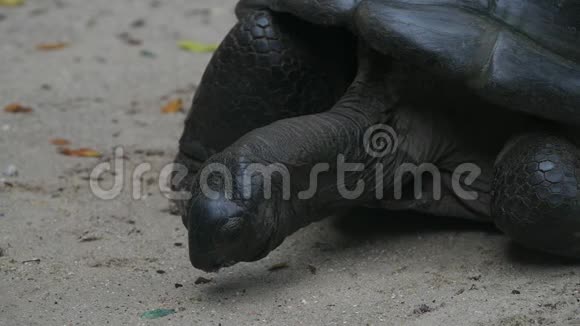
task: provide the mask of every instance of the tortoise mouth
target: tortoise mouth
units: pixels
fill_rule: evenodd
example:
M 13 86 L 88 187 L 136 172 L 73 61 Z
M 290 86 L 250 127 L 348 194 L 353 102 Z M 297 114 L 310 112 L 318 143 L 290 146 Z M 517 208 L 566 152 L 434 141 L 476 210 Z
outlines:
M 215 273 L 224 268 L 227 268 L 235 265 L 241 262 L 252 262 L 257 261 L 267 256 L 270 251 L 270 240 L 263 248 L 259 250 L 257 254 L 253 255 L 248 258 L 243 257 L 231 258 L 236 256 L 222 253 L 225 252 L 219 249 L 204 253 L 195 252 L 194 248 L 190 248 L 190 261 L 195 268 L 208 272 Z M 235 249 L 240 247 L 234 246 Z
M 258 242 L 259 237 L 256 236 L 256 232 L 245 227 L 239 231 L 239 239 L 225 242 L 212 240 L 210 246 L 201 246 L 198 241 L 200 238 L 196 239 L 195 232 L 190 232 L 189 250 L 191 263 L 196 268 L 209 272 L 218 272 L 220 269 L 230 267 L 240 262 L 254 262 L 260 260 L 268 255 L 275 246 L 276 232 L 270 232 L 268 237 Z
M 231 260 L 227 261 L 212 261 L 207 258 L 207 255 L 191 255 L 190 258 L 192 265 L 196 268 L 209 273 L 217 273 L 220 269 L 225 268 L 232 266 L 236 264 L 236 262 Z

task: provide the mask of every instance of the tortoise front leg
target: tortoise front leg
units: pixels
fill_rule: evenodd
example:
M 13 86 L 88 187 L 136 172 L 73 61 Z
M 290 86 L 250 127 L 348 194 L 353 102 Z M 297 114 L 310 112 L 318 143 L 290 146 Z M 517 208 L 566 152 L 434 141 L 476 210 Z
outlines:
M 190 259 L 195 267 L 208 271 L 212 271 L 242 261 L 253 261 L 262 258 L 281 243 L 283 239 L 298 229 L 338 211 L 368 201 L 370 196 L 374 195 L 374 169 L 363 169 L 356 172 L 344 173 L 345 179 L 338 178 L 339 163 L 341 155 L 345 163 L 364 163 L 370 167 L 374 158 L 369 156 L 363 143 L 365 131 L 372 126 L 392 118 L 393 99 L 382 81 L 374 81 L 363 73 L 354 83 L 344 97 L 328 112 L 282 120 L 251 132 L 232 145 L 208 160 L 201 169 L 194 182 L 192 199 L 187 203 L 188 210 L 184 218 L 188 226 Z M 367 187 L 358 195 L 348 192 L 355 190 L 360 180 L 369 180 Z M 386 175 L 392 174 L 394 156 L 385 158 Z M 384 77 L 384 71 L 377 71 L 378 76 Z
M 247 12 L 225 38 L 209 63 L 193 101 L 180 142 L 180 149 L 187 156 L 203 162 L 213 153 L 221 151 L 249 131 L 284 118 L 329 110 L 343 94 L 354 77 L 355 67 L 354 50 L 347 34 L 337 29 L 328 29 L 309 24 L 285 14 L 275 14 L 267 10 L 252 10 Z
M 190 174 L 179 184 L 174 186 L 174 190 L 189 190 L 194 175 L 200 165 L 212 155 L 223 150 L 247 132 L 281 119 L 329 110 L 343 94 L 354 77 L 356 67 L 352 42 L 346 32 L 336 29 L 328 29 L 308 24 L 286 14 L 275 14 L 267 10 L 248 10 L 223 41 L 208 65 L 195 96 L 179 143 L 180 151 L 175 163 L 187 166 Z M 178 205 L 183 212 L 185 207 Z

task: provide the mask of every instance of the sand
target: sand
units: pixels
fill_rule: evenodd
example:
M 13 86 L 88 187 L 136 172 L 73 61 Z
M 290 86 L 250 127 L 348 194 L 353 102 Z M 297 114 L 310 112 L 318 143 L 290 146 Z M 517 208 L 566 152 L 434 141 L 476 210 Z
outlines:
M 0 325 L 424 325 L 557 325 L 580 324 L 580 266 L 519 248 L 491 226 L 406 214 L 387 216 L 379 212 L 356 212 L 309 226 L 287 239 L 281 247 L 259 262 L 240 264 L 212 275 L 194 269 L 188 261 L 186 233 L 180 218 L 171 214 L 168 202 L 156 186 L 158 171 L 174 157 L 185 114 L 160 114 L 160 108 L 170 100 L 181 99 L 188 104 L 211 54 L 185 52 L 176 47 L 179 40 L 186 39 L 207 43 L 218 43 L 234 23 L 233 0 L 159 1 L 127 0 L 28 0 L 24 7 L 0 8 L 0 107 L 16 102 L 34 109 L 32 113 L 10 114 L 0 111 L 0 174 L 0 214 Z M 117 145 L 124 149 L 124 174 L 128 180 L 137 165 L 150 162 L 152 170 L 143 177 L 145 190 L 140 199 L 133 199 L 129 181 L 116 199 L 103 201 L 92 194 L 87 179 L 95 165 L 110 159 Z M 63 156 L 50 141 L 55 138 L 69 139 L 72 149 L 87 147 L 104 153 L 103 159 Z M 142 319 L 142 313 L 160 308 L 176 310 L 174 314 L 153 320 Z M 70 46 L 56 51 L 37 51 L 37 44 L 66 42 Z M 210 283 L 195 284 L 199 277 L 209 279 Z M 106 174 L 105 183 L 113 178 Z

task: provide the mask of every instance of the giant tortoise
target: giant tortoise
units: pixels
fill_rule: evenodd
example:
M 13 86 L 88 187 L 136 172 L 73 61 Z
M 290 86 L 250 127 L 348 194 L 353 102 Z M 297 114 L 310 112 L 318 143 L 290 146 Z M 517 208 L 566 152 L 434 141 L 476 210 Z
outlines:
M 281 244 L 288 235 L 309 224 L 358 206 L 380 208 L 387 217 L 391 211 L 404 210 L 493 222 L 519 245 L 562 256 L 580 258 L 580 153 L 578 149 L 580 118 L 580 2 L 571 0 L 242 0 L 235 10 L 239 20 L 221 44 L 207 67 L 187 118 L 176 162 L 188 172 L 175 175 L 172 186 L 182 194 L 176 200 L 189 234 L 190 259 L 194 267 L 211 272 L 244 261 L 257 261 Z

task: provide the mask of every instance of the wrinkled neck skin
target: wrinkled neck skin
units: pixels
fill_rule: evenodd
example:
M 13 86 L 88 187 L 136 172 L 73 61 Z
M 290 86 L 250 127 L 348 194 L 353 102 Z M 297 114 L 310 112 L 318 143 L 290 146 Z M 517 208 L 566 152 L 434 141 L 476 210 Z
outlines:
M 402 160 L 407 159 L 408 155 L 389 155 L 378 158 L 370 156 L 365 149 L 364 142 L 365 133 L 369 128 L 378 124 L 397 126 L 403 135 L 409 121 L 398 120 L 395 108 L 397 99 L 390 90 L 389 85 L 382 80 L 384 74 L 378 81 L 356 80 L 341 100 L 328 112 L 310 116 L 306 119 L 286 119 L 256 130 L 243 137 L 228 149 L 243 157 L 258 157 L 261 164 L 281 164 L 288 170 L 290 177 L 287 181 L 290 185 L 290 199 L 283 199 L 280 191 L 274 192 L 273 202 L 280 203 L 271 207 L 279 210 L 279 214 L 272 214 L 278 218 L 272 247 L 279 245 L 285 237 L 303 227 L 326 217 L 374 200 L 376 187 L 392 189 L 394 169 Z M 346 165 L 337 163 L 341 156 L 347 165 L 357 163 L 365 167 L 358 171 L 338 171 Z M 365 183 L 363 192 L 352 198 L 345 198 L 344 191 L 353 191 L 361 181 Z M 376 166 L 379 162 L 384 166 L 381 180 L 376 185 Z M 303 192 L 314 189 L 309 196 Z M 327 168 L 315 172 L 321 165 Z M 340 180 L 338 175 L 345 175 Z M 405 151 L 404 146 L 398 150 Z
M 281 120 L 250 132 L 203 164 L 207 167 L 216 163 L 226 167 L 233 178 L 231 198 L 227 195 L 226 184 L 222 178 L 214 175 L 210 180 L 210 189 L 225 189 L 224 196 L 216 200 L 204 198 L 199 188 L 202 178 L 200 173 L 192 186 L 193 200 L 183 208 L 190 225 L 190 254 L 194 254 L 194 265 L 209 269 L 229 266 L 238 261 L 254 261 L 264 257 L 288 236 L 303 227 L 331 215 L 339 214 L 350 208 L 363 205 L 372 205 L 378 201 L 392 198 L 395 187 L 397 168 L 404 163 L 415 163 L 438 159 L 439 147 L 431 145 L 439 141 L 430 120 L 430 116 L 423 111 L 401 105 L 389 73 L 382 63 L 390 59 L 367 54 L 359 56 L 359 71 L 357 77 L 340 101 L 330 111 Z M 382 139 L 392 143 L 393 151 L 388 153 L 389 147 L 368 148 L 376 127 L 393 129 L 394 138 Z M 376 155 L 376 149 L 387 149 L 382 155 Z M 239 236 L 231 237 L 233 229 Z M 376 191 L 381 191 L 380 199 Z

